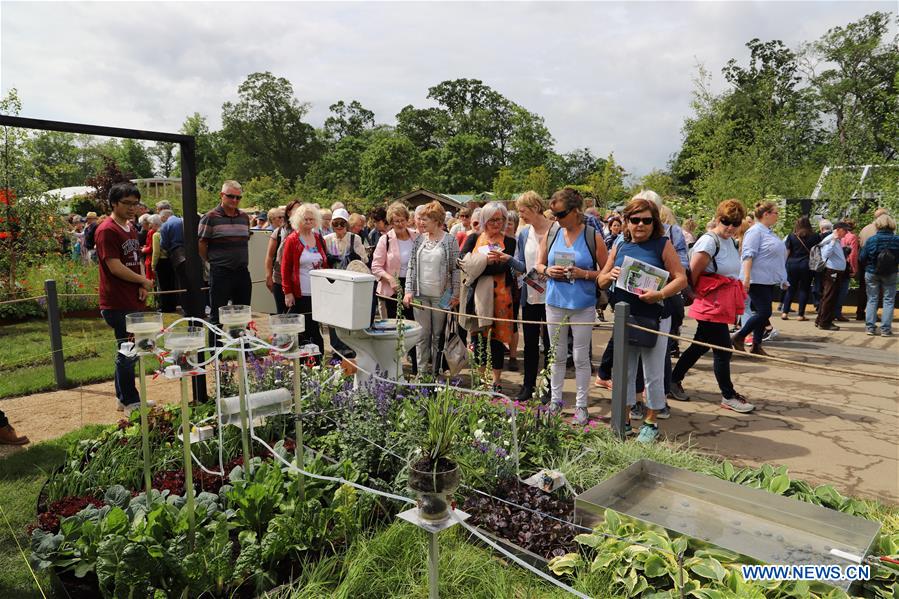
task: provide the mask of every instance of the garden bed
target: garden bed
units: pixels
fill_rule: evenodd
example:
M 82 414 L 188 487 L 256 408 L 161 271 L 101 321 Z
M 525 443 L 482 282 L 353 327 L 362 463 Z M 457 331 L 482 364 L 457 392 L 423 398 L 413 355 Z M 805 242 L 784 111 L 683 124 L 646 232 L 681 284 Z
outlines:
M 55 570 L 61 580 L 96 581 L 96 595 L 130 594 L 140 597 L 156 588 L 172 594 L 187 586 L 191 596 L 250 596 L 285 584 L 302 597 L 307 572 L 330 572 L 326 587 L 333 592 L 353 575 L 334 564 L 398 525 L 389 525 L 406 505 L 338 483 L 304 479 L 305 502 L 300 500 L 300 478 L 275 458 L 293 461 L 294 419 L 289 415 L 270 417 L 255 433 L 273 447 L 274 455 L 255 443 L 252 476 L 240 453 L 240 435 L 233 426 L 221 431 L 224 478 L 194 468 L 197 497 L 197 543 L 191 548 L 185 539 L 184 477 L 180 441 L 180 413 L 176 407 L 154 408 L 150 435 L 154 494 L 148 499 L 143 490 L 140 432 L 136 416 L 70 448 L 63 468 L 49 478 L 43 503 L 48 509 L 33 522 L 32 561 L 40 570 Z M 573 525 L 573 498 L 564 488 L 550 494 L 514 481 L 543 467 L 562 471 L 577 491 L 592 486 L 642 457 L 679 466 L 882 521 L 885 529 L 876 551 L 887 554 L 899 553 L 899 517 L 895 509 L 843 497 L 833 489 L 790 480 L 784 469 L 738 470 L 665 443 L 649 447 L 618 441 L 601 425 L 574 429 L 538 405 L 489 401 L 460 392 L 451 395 L 461 419 L 453 456 L 462 469 L 463 486 L 456 495 L 459 507 L 472 515 L 469 521 L 534 566 L 548 568 L 586 594 L 605 597 L 675 589 L 667 566 L 647 556 L 655 552 L 660 559 L 682 543 L 692 569 L 688 574 L 692 590 L 720 591 L 734 579 L 735 562 L 722 553 L 701 553 L 705 550 L 609 515 L 593 535 Z M 305 415 L 306 469 L 407 497 L 407 468 L 426 429 L 424 410 L 438 393 L 435 389 L 402 387 L 374 380 L 359 390 L 329 367 L 307 368 L 304 375 Z M 292 385 L 290 366 L 273 357 L 250 358 L 251 391 Z M 196 458 L 210 470 L 218 470 L 218 437 L 193 445 Z M 788 585 L 758 586 L 739 583 L 773 596 L 809 596 L 816 591 Z M 864 596 L 885 596 L 896 584 L 892 574 L 855 591 Z M 212 404 L 193 408 L 193 422 L 213 418 Z M 223 367 L 223 394 L 235 391 L 231 365 Z M 638 560 L 624 560 L 643 553 L 638 543 L 660 545 Z M 597 550 L 616 558 L 595 568 Z M 332 456 L 338 463 L 327 463 L 321 455 Z

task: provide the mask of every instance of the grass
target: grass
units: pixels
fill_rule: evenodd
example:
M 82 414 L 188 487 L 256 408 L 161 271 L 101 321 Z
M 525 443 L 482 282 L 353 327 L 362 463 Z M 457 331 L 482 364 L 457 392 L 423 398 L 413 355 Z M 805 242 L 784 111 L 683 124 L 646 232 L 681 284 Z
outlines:
M 36 519 L 35 509 L 37 498 L 49 472 L 64 461 L 66 448 L 71 442 L 96 436 L 104 426 L 98 425 L 89 425 L 54 440 L 36 444 L 23 451 L 14 454 L 0 461 L 0 507 L 2 511 L 0 518 L 0 597 L 28 598 L 42 596 L 19 549 L 18 542 L 27 556 L 30 541 L 25 531 L 26 526 Z M 49 592 L 49 580 L 46 574 L 38 574 L 38 580 L 45 592 Z
M 386 529 L 366 538 L 355 540 L 346 555 L 326 559 L 304 568 L 300 579 L 291 586 L 266 595 L 272 599 L 353 598 L 423 598 L 428 596 L 427 534 L 404 522 L 396 522 Z M 469 544 L 467 531 L 458 526 L 439 534 L 439 595 L 445 597 L 511 597 L 523 599 L 544 599 L 570 597 L 568 593 L 542 580 L 514 564 L 500 559 L 490 550 Z
M 0 399 L 56 389 L 47 322 L 43 320 L 31 320 L 0 327 Z M 67 379 L 75 385 L 98 382 L 112 379 L 114 372 L 114 347 L 112 330 L 100 317 L 94 318 L 63 318 L 61 322 L 62 337 Z M 175 315 L 167 315 L 166 322 L 174 321 Z

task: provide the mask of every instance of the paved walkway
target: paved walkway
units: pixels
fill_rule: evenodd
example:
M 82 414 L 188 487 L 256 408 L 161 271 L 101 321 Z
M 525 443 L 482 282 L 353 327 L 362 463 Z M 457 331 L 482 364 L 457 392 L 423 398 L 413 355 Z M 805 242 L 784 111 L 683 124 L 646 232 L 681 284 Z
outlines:
M 899 504 L 899 383 L 818 371 L 813 365 L 829 365 L 899 375 L 899 338 L 866 337 L 862 322 L 841 323 L 843 331 L 822 333 L 810 322 L 775 320 L 781 336 L 766 346 L 773 355 L 808 362 L 808 368 L 736 358 L 732 367 L 735 386 L 759 407 L 753 414 L 743 415 L 719 408 L 720 397 L 711 370 L 711 353 L 700 360 L 683 384 L 692 397 L 690 402 L 672 402 L 672 419 L 660 422 L 664 435 L 715 456 L 724 456 L 744 466 L 767 462 L 787 465 L 792 475 L 818 483 L 831 483 L 845 493 Z M 17 429 L 35 442 L 54 438 L 89 423 L 112 423 L 118 420 L 112 381 L 65 391 L 40 394 L 0 401 L 0 405 Z M 149 394 L 156 401 L 178 401 L 179 384 L 161 379 L 148 382 Z M 610 393 L 591 386 L 590 411 L 592 416 L 610 414 Z M 598 359 L 610 334 L 609 327 L 594 331 L 594 355 Z M 508 392 L 517 392 L 521 373 L 504 373 Z M 574 402 L 573 374 L 566 382 L 565 400 L 570 410 Z M 0 457 L 19 449 L 0 446 Z M 692 322 L 687 321 L 684 336 L 692 336 Z

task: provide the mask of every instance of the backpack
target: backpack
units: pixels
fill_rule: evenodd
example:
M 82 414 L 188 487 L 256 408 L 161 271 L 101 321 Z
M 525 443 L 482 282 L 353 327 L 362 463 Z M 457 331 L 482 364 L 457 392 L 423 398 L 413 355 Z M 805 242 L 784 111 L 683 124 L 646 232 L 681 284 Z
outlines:
M 874 274 L 879 276 L 886 277 L 893 275 L 897 272 L 897 258 L 895 253 L 889 248 L 884 248 L 877 253 L 874 271 Z
M 821 244 L 819 243 L 812 247 L 809 251 L 809 269 L 814 272 L 825 272 L 826 264 L 822 254 Z
M 592 258 L 594 268 L 597 268 L 596 249 L 596 239 L 595 241 L 596 229 L 591 225 L 585 224 L 584 234 L 586 244 Z M 562 227 L 558 223 L 554 223 L 551 227 L 547 234 L 547 238 L 551 240 L 546 247 L 547 254 L 553 245 Z

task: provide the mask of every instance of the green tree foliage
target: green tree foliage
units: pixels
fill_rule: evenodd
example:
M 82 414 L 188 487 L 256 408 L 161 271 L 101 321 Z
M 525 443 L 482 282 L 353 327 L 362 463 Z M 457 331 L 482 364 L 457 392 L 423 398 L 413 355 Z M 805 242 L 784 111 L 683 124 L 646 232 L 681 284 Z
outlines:
M 373 128 L 375 124 L 373 112 L 364 108 L 360 102 L 354 100 L 347 104 L 342 100 L 328 107 L 332 114 L 324 121 L 324 131 L 327 138 L 331 140 L 338 141 L 346 137 L 356 137 L 362 135 L 365 131 Z
M 96 174 L 86 179 L 84 185 L 93 187 L 97 190 L 94 197 L 97 205 L 101 207 L 101 212 L 109 212 L 112 208 L 108 203 L 108 197 L 112 186 L 118 183 L 128 182 L 132 179 L 136 178 L 134 173 L 125 171 L 121 169 L 113 158 L 108 157 L 104 157 L 104 165 Z
M 360 172 L 360 189 L 364 196 L 371 200 L 379 200 L 395 197 L 411 189 L 417 182 L 420 175 L 421 163 L 420 152 L 409 139 L 401 135 L 379 138 L 367 148 L 361 157 Z
M 493 183 L 493 192 L 498 199 L 502 200 L 511 199 L 520 188 L 511 169 L 506 167 L 500 169 Z
M 115 152 L 110 156 L 119 166 L 122 170 L 133 174 L 135 178 L 141 178 L 152 177 L 154 173 L 154 168 L 150 153 L 145 145 L 140 141 L 132 139 L 124 139 L 118 146 Z
M 14 127 L 2 127 L 0 141 L 0 287 L 4 296 L 18 295 L 23 286 L 19 281 L 19 273 L 28 266 L 43 259 L 48 253 L 59 250 L 64 227 L 58 205 L 41 195 L 47 190 L 46 172 L 37 172 L 33 159 L 29 159 L 29 131 Z M 22 106 L 14 87 L 0 101 L 0 114 L 14 116 L 19 114 Z
M 226 145 L 221 132 L 215 132 L 211 131 L 204 116 L 196 112 L 186 118 L 180 129 L 180 133 L 195 136 L 197 179 L 199 187 L 211 192 L 217 191 L 226 177 L 223 176 L 227 153 Z M 179 164 L 173 171 L 173 175 L 180 175 L 180 157 Z
M 285 78 L 276 77 L 268 72 L 250 74 L 238 89 L 239 100 L 235 103 L 227 102 L 222 107 L 222 136 L 229 150 L 225 168 L 228 177 L 248 180 L 256 175 L 276 173 L 291 182 L 295 182 L 306 174 L 309 167 L 318 157 L 322 149 L 312 126 L 302 120 L 308 111 L 308 104 L 300 103 L 294 96 L 292 84 Z
M 566 184 L 579 185 L 587 184 L 591 174 L 598 172 L 602 172 L 605 166 L 605 160 L 594 156 L 590 149 L 586 147 L 584 148 L 578 148 L 559 157 L 559 174 L 561 178 Z
M 530 190 L 534 190 L 544 198 L 549 198 L 553 190 L 551 175 L 548 169 L 543 164 L 530 169 L 527 175 L 524 179 L 522 188 Z
M 604 162 L 602 170 L 588 177 L 588 184 L 593 190 L 599 207 L 612 207 L 626 201 L 628 194 L 624 184 L 626 173 L 615 161 L 613 153 L 610 153 Z
M 76 135 L 68 133 L 49 131 L 37 131 L 25 141 L 25 151 L 32 164 L 36 177 L 45 189 L 54 189 L 64 187 L 81 185 L 88 174 L 79 163 L 80 151 L 76 144 Z
M 178 145 L 173 142 L 155 142 L 148 150 L 149 154 L 155 162 L 155 173 L 161 177 L 170 177 L 175 170 L 178 158 L 176 151 Z
M 746 44 L 749 54 L 747 62 L 732 58 L 722 70 L 727 86 L 721 93 L 712 92 L 709 72 L 701 67 L 696 82 L 691 115 L 683 124 L 684 143 L 670 164 L 677 188 L 697 198 L 707 212 L 724 198 L 737 197 L 749 205 L 767 196 L 808 197 L 822 168 L 827 165 L 878 164 L 895 161 L 899 138 L 899 86 L 897 80 L 899 53 L 895 38 L 889 40 L 890 14 L 875 12 L 855 22 L 830 29 L 819 39 L 794 52 L 777 40 L 763 42 L 755 38 Z M 858 186 L 859 171 L 836 171 L 825 181 L 822 206 L 831 217 L 860 216 L 870 210 L 872 202 L 854 201 L 863 191 Z M 881 202 L 897 195 L 895 184 L 884 183 L 877 188 Z
M 471 191 L 475 192 L 490 188 L 495 170 L 492 165 L 493 148 L 489 139 L 474 134 L 462 133 L 450 138 L 436 153 L 437 163 L 436 171 L 431 170 L 428 179 L 436 182 L 436 187 L 442 191 L 459 192 Z

